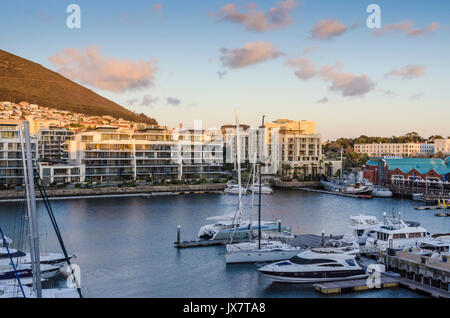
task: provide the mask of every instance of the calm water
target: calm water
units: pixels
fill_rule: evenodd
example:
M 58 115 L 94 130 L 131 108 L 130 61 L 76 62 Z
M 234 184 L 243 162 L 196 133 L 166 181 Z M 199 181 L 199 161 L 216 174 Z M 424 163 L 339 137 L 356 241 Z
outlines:
M 75 262 L 81 267 L 83 288 L 86 295 L 92 297 L 324 297 L 313 290 L 311 285 L 272 284 L 257 272 L 255 265 L 225 265 L 224 247 L 210 247 L 178 250 L 172 246 L 176 238 L 176 228 L 179 223 L 182 227 L 182 240 L 195 239 L 200 226 L 205 224 L 207 217 L 234 212 L 236 205 L 236 196 L 207 194 L 170 196 L 82 199 L 51 201 L 68 248 L 77 255 Z M 386 199 L 365 200 L 296 191 L 276 191 L 273 195 L 263 196 L 263 217 L 267 220 L 281 220 L 285 224 L 291 225 L 295 234 L 319 233 L 323 230 L 328 234 L 343 234 L 347 232 L 349 216 L 364 212 L 382 219 L 382 212 L 401 211 L 405 219 L 418 221 L 431 232 L 450 232 L 450 218 L 437 218 L 429 211 L 417 211 L 413 209 L 418 203 L 408 200 Z M 5 233 L 18 242 L 20 221 L 24 205 L 17 203 L 0 203 L 0 223 Z M 39 204 L 41 243 L 43 251 L 54 252 L 60 251 L 42 204 Z M 346 294 L 342 297 L 420 297 L 421 295 L 399 288 L 391 290 Z M 248 196 L 245 206 L 249 212 L 250 199 Z

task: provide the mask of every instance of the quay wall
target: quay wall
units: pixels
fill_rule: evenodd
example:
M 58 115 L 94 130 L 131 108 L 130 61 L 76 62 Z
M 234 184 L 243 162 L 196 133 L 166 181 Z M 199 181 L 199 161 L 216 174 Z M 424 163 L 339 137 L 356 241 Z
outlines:
M 320 186 L 320 182 L 318 181 L 312 181 L 292 182 L 285 182 L 277 180 L 273 185 L 277 188 L 289 189 L 300 188 L 319 188 Z
M 199 185 L 174 185 L 152 186 L 120 187 L 115 186 L 111 187 L 94 188 L 46 189 L 47 195 L 50 197 L 62 197 L 95 196 L 129 194 L 145 194 L 169 192 L 175 193 L 182 192 L 208 192 L 221 191 L 225 189 L 226 184 L 201 184 Z M 5 191 L 0 191 L 0 200 L 17 199 L 24 198 L 24 191 L 9 190 Z M 36 197 L 40 197 L 39 191 L 36 191 Z

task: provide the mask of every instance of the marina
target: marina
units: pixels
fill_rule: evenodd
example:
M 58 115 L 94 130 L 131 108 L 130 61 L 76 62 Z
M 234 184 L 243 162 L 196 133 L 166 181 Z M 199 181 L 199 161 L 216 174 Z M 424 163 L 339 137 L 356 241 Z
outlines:
M 78 255 L 74 262 L 81 267 L 82 283 L 86 297 L 306 297 L 321 297 L 321 293 L 316 291 L 312 285 L 273 284 L 257 272 L 257 264 L 226 265 L 224 257 L 225 247 L 221 245 L 198 248 L 174 248 L 178 225 L 182 225 L 181 239 L 187 241 L 196 240 L 198 230 L 208 217 L 230 214 L 236 208 L 236 196 L 213 194 L 190 195 L 59 200 L 51 203 L 71 253 Z M 383 211 L 402 211 L 403 219 L 416 221 L 433 233 L 449 233 L 450 225 L 448 218 L 437 218 L 426 211 L 413 210 L 417 202 L 392 198 L 366 200 L 293 190 L 275 190 L 272 195 L 262 196 L 263 218 L 270 220 L 281 220 L 292 227 L 293 241 L 305 247 L 321 246 L 322 230 L 325 238 L 332 237 L 338 239 L 341 235 L 349 232 L 349 216 L 361 213 L 383 219 Z M 425 295 L 403 288 L 387 289 L 340 294 L 335 297 L 421 297 Z M 0 221 L 4 228 L 14 232 L 5 233 L 15 241 L 14 224 L 21 204 L 16 202 L 0 203 Z M 41 216 L 43 232 L 41 242 L 46 251 L 54 252 L 60 251 L 47 220 Z M 249 209 L 252 199 L 247 195 L 243 202 L 243 209 Z M 42 203 L 38 201 L 38 215 L 46 213 Z M 65 285 L 65 279 L 52 281 L 55 287 Z M 118 284 L 122 285 L 121 289 L 114 288 Z

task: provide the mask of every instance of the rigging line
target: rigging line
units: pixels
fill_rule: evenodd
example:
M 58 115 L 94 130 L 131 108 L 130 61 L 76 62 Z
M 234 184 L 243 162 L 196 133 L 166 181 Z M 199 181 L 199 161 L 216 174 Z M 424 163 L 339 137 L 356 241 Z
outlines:
M 38 171 L 37 171 L 37 167 L 34 167 L 37 173 L 34 174 L 34 178 L 36 181 L 38 188 L 51 221 L 57 237 L 64 254 L 67 263 L 72 273 L 73 277 L 75 277 L 74 269 L 72 268 L 68 253 L 66 249 L 57 223 L 52 209 L 50 203 L 49 198 L 46 192 L 44 187 L 43 182 Z M 81 287 L 77 286 L 77 291 L 80 298 L 83 298 L 81 291 Z
M 4 244 L 8 254 L 10 260 L 13 267 L 14 273 L 15 275 L 21 290 L 23 297 L 26 298 L 20 279 L 19 275 L 17 271 L 16 267 L 11 255 L 8 244 L 6 241 L 3 231 L 0 226 L 0 233 Z

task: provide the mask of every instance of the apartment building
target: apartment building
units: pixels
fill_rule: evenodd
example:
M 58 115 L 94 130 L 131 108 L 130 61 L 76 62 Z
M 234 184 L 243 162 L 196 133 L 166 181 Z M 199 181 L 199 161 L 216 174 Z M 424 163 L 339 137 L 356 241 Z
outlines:
M 73 131 L 63 128 L 50 126 L 52 127 L 45 129 L 39 130 L 36 136 L 38 143 L 38 155 L 40 160 L 49 161 L 56 161 L 54 160 L 63 161 L 68 159 L 67 150 L 65 146 L 66 142 L 67 141 L 72 139 L 74 135 Z
M 184 129 L 174 133 L 174 138 L 177 142 L 176 153 L 180 153 L 181 169 L 180 176 L 184 179 L 195 179 L 199 178 L 204 179 L 208 179 L 220 177 L 223 173 L 223 166 L 224 162 L 223 153 L 223 140 L 221 131 L 216 129 L 208 130 Z
M 316 123 L 313 121 L 295 121 L 284 119 L 279 119 L 265 125 L 265 134 L 267 153 L 270 157 L 278 157 L 278 164 L 273 159 L 270 165 L 272 169 L 281 174 L 285 173 L 283 170 L 286 166 L 290 167 L 286 174 L 294 175 L 295 174 L 303 174 L 307 176 L 315 176 L 323 172 L 323 161 L 321 135 L 316 132 Z M 275 150 L 277 154 L 272 156 Z
M 359 153 L 366 154 L 370 156 L 393 156 L 412 157 L 416 155 L 421 153 L 421 144 L 419 143 L 374 143 L 370 144 L 354 144 L 354 152 Z
M 0 185 L 4 186 L 13 185 L 20 185 L 24 184 L 23 174 L 22 143 L 19 133 L 21 126 L 20 122 L 7 121 L 5 122 L 0 122 Z M 36 138 L 31 138 L 32 158 L 36 158 L 37 141 Z
M 446 138 L 448 139 L 438 139 L 434 140 L 435 149 L 435 153 L 437 153 L 450 154 L 450 138 Z
M 217 139 L 217 135 L 212 135 L 204 131 L 199 132 L 192 130 L 186 130 L 175 133 L 171 133 L 164 127 L 153 126 L 135 131 L 108 126 L 104 126 L 75 135 L 73 140 L 68 141 L 68 153 L 69 163 L 85 166 L 85 181 L 98 181 L 141 180 L 164 180 L 200 178 L 210 179 L 220 176 L 223 172 L 223 148 L 221 139 Z

